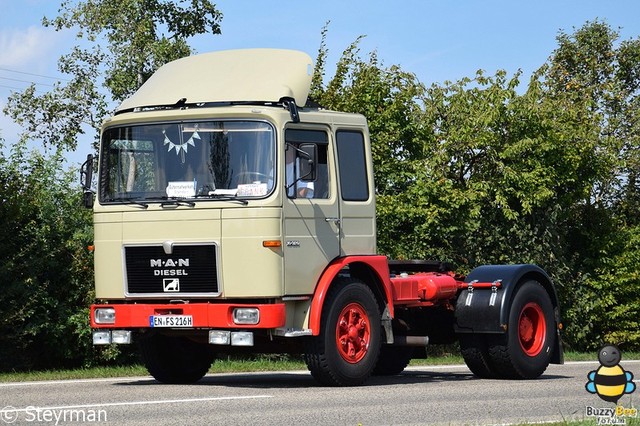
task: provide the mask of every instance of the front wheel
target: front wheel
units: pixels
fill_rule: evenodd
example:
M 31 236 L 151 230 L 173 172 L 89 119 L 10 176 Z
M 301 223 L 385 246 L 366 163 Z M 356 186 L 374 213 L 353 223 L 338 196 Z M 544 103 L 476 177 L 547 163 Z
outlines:
M 208 371 L 214 359 L 214 356 L 207 344 L 198 343 L 186 338 L 159 334 L 151 334 L 139 340 L 140 350 L 145 366 L 150 374 L 161 383 L 176 384 L 184 384 L 193 383 L 201 379 Z
M 322 384 L 330 386 L 352 386 L 362 384 L 371 374 L 377 362 L 381 344 L 381 316 L 375 297 L 370 289 L 360 281 L 342 279 L 335 283 L 328 295 L 323 308 L 320 335 L 311 339 L 304 359 L 313 377 Z
M 539 377 L 546 369 L 550 362 L 556 338 L 554 313 L 552 304 L 548 294 L 541 284 L 532 280 L 524 283 L 517 288 L 510 310 L 507 332 L 503 335 L 494 337 L 488 349 L 489 355 L 493 369 L 501 378 L 530 379 Z

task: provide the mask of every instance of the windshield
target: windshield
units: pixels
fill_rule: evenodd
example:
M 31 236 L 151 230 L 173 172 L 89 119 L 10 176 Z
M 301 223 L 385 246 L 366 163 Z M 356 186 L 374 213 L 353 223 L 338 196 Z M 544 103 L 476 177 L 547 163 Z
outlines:
M 172 123 L 126 126 L 107 129 L 103 135 L 100 180 L 100 201 L 105 202 L 182 198 L 263 197 L 269 194 L 273 188 L 275 141 L 273 127 L 263 122 L 223 121 L 202 121 L 204 122 Z

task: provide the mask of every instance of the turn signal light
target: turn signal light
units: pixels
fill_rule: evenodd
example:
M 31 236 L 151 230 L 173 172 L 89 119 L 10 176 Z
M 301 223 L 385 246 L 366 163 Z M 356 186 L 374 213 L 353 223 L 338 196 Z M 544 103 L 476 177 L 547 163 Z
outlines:
M 262 244 L 264 246 L 262 247 L 273 248 L 278 248 L 282 246 L 282 244 L 280 240 L 264 240 Z

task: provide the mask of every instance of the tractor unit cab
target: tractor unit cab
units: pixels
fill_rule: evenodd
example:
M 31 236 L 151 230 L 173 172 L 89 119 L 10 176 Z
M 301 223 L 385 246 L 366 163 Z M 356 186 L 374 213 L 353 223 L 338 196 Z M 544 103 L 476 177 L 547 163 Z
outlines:
M 184 58 L 164 65 L 103 124 L 98 164 L 96 197 L 90 190 L 92 157 L 82 167 L 86 204 L 94 209 L 95 284 L 97 303 L 90 308 L 94 345 L 138 342 L 147 370 L 162 383 L 188 383 L 202 378 L 218 353 L 237 351 L 303 353 L 313 377 L 328 385 L 360 385 L 371 374 L 394 374 L 402 371 L 412 357 L 424 355 L 425 344 L 459 342 L 471 371 L 483 377 L 538 377 L 551 361 L 561 362 L 559 307 L 553 284 L 544 271 L 532 265 L 485 266 L 462 278 L 440 261 L 391 262 L 376 253 L 375 198 L 368 127 L 363 115 L 342 113 L 306 106 L 313 70 L 312 59 L 305 53 L 287 50 L 249 49 L 217 52 Z

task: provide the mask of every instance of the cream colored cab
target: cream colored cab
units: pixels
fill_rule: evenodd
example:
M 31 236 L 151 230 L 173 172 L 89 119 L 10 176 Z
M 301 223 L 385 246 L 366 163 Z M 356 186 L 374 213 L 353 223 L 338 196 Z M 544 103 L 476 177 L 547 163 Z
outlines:
M 315 178 L 308 182 L 303 180 L 292 186 L 288 183 L 287 196 L 283 198 L 285 266 L 285 288 L 288 295 L 311 294 L 318 280 L 329 263 L 342 255 L 375 254 L 375 206 L 372 182 L 368 176 L 371 169 L 365 120 L 362 116 L 325 112 L 301 113 L 301 124 L 288 124 L 284 131 L 285 157 L 291 155 L 292 147 L 310 145 L 315 149 Z M 285 169 L 285 182 L 292 182 Z
M 375 207 L 368 130 L 363 116 L 304 108 L 313 67 L 309 56 L 299 52 L 263 49 L 211 53 L 187 58 L 163 66 L 139 91 L 121 105 L 112 119 L 105 123 L 101 145 L 95 227 L 96 298 L 108 300 L 127 299 L 203 300 L 288 298 L 294 301 L 310 296 L 328 263 L 343 255 L 375 253 Z

